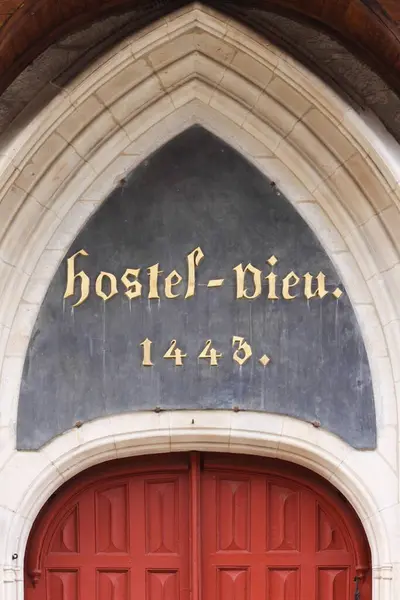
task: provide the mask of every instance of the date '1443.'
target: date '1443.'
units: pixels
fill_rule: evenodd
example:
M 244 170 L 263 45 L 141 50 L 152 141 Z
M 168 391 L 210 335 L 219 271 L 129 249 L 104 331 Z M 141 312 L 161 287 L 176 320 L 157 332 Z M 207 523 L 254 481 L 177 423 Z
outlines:
M 253 355 L 252 349 L 249 343 L 242 337 L 238 336 L 232 336 L 232 360 L 242 367 Z M 218 362 L 224 355 L 213 347 L 212 340 L 207 340 L 204 346 L 200 351 L 197 357 L 200 360 L 208 361 L 209 366 L 218 366 Z M 183 365 L 187 355 L 177 344 L 177 339 L 172 339 L 168 348 L 162 357 L 169 360 L 174 361 L 174 365 L 178 367 Z M 154 366 L 153 360 L 153 343 L 150 339 L 146 338 L 140 345 L 142 349 L 142 366 L 150 367 Z M 262 366 L 266 367 L 271 359 L 264 353 L 258 360 Z

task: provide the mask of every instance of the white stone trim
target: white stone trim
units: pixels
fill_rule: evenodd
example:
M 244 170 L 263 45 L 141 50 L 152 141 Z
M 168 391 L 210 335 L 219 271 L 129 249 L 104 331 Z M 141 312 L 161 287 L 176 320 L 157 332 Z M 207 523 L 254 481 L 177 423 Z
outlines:
M 30 115 L 29 106 L 0 141 L 0 438 L 0 523 L 5 522 L 5 534 L 0 540 L 0 562 L 5 568 L 3 579 L 13 571 L 9 550 L 17 540 L 22 555 L 26 539 L 27 509 L 22 507 L 22 498 L 31 498 L 36 511 L 63 477 L 54 465 L 64 456 L 63 443 L 78 434 L 72 432 L 58 438 L 39 453 L 15 452 L 15 428 L 20 380 L 27 345 L 44 294 L 71 241 L 118 181 L 147 155 L 193 123 L 199 123 L 231 144 L 277 184 L 313 229 L 340 272 L 355 309 L 365 340 L 373 377 L 378 423 L 378 449 L 370 453 L 356 452 L 331 435 L 294 420 L 284 419 L 278 450 L 300 464 L 308 461 L 315 470 L 334 463 L 331 479 L 353 502 L 366 526 L 372 548 L 374 570 L 378 575 L 373 600 L 394 600 L 386 575 L 399 557 L 398 396 L 400 383 L 399 252 L 400 161 L 397 145 L 374 124 L 362 119 L 324 84 L 297 63 L 252 32 L 210 10 L 196 4 L 157 23 L 120 44 L 80 74 L 59 96 L 46 105 L 46 89 L 41 112 Z M 97 461 L 112 451 L 113 443 L 105 430 L 77 451 L 77 455 Z M 243 429 L 242 442 L 230 449 L 253 452 L 267 441 L 263 437 L 278 417 L 266 414 L 265 432 Z M 133 444 L 143 416 L 138 415 L 127 442 L 143 453 L 152 443 L 147 432 Z M 207 443 L 226 444 L 226 438 L 233 439 L 226 421 L 222 431 L 212 433 Z M 20 587 L 0 582 L 0 593 L 7 588 L 7 599 L 22 598 Z M 104 428 L 108 420 L 85 425 L 78 435 Z M 187 447 L 200 447 L 204 434 L 188 435 Z M 7 482 L 16 473 L 25 473 L 10 486 Z M 315 434 L 319 442 L 310 448 L 310 437 Z M 340 462 L 329 463 L 326 452 Z
M 120 415 L 97 420 L 63 434 L 38 452 L 32 453 L 15 453 L 2 472 L 2 476 L 15 483 L 2 494 L 3 505 L 0 514 L 8 534 L 3 550 L 8 574 L 14 571 L 17 575 L 21 573 L 26 543 L 33 522 L 46 499 L 63 483 L 86 468 L 108 460 L 138 455 L 193 450 L 240 453 L 274 457 L 300 464 L 318 473 L 337 487 L 349 500 L 358 512 L 367 534 L 374 559 L 374 574 L 381 579 L 382 566 L 389 564 L 390 550 L 387 544 L 388 535 L 384 515 L 387 495 L 381 493 L 383 487 L 390 486 L 393 494 L 397 485 L 396 477 L 388 474 L 387 464 L 375 453 L 360 453 L 365 458 L 360 462 L 359 453 L 333 435 L 290 417 L 249 412 L 211 411 L 167 411 L 162 413 L 142 412 Z M 11 563 L 10 558 L 15 552 L 20 557 Z M 21 595 L 23 582 L 18 578 Z M 376 478 L 380 472 L 380 482 Z

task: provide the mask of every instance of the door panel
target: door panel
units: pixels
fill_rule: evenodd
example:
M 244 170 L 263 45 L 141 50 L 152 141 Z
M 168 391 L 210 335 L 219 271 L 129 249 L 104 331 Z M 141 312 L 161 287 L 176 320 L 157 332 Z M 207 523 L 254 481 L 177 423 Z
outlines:
M 90 471 L 63 487 L 43 510 L 31 534 L 27 555 L 26 600 L 353 600 L 356 565 L 369 566 L 369 556 L 364 533 L 352 510 L 334 489 L 308 471 L 277 461 L 232 456 L 195 454 L 190 458 L 186 455 L 157 457 L 113 463 Z M 361 600 L 371 600 L 370 574 L 361 585 Z
M 282 600 L 351 600 L 353 592 L 353 582 L 351 576 L 355 577 L 355 557 L 346 544 L 343 531 L 343 524 L 335 520 L 321 498 L 304 486 L 287 478 L 269 473 L 241 473 L 236 469 L 231 471 L 205 467 L 202 479 L 202 514 L 203 598 L 209 600 L 224 600 L 240 598 Z
M 128 484 L 113 486 L 95 492 L 95 512 L 96 518 L 95 529 L 96 533 L 95 540 L 95 550 L 96 554 L 108 554 L 121 553 L 125 554 L 129 553 L 130 547 L 128 523 L 130 519 L 129 510 L 129 505 Z
M 144 498 L 145 523 L 146 539 L 146 553 L 150 555 L 159 554 L 175 554 L 179 553 L 179 495 L 178 490 L 179 482 L 176 478 L 172 480 L 151 481 L 145 481 Z M 187 502 L 186 496 L 182 501 Z
M 222 551 L 231 552 L 250 551 L 250 533 L 249 529 L 250 521 L 250 482 L 248 479 L 242 480 L 231 478 L 222 478 L 216 491 L 216 497 L 218 514 L 216 515 L 217 529 L 217 550 Z
M 188 471 L 181 473 L 147 473 L 129 474 L 110 481 L 99 481 L 83 490 L 72 502 L 65 515 L 51 524 L 43 548 L 43 562 L 41 576 L 37 586 L 27 590 L 27 597 L 37 600 L 129 600 L 141 598 L 148 600 L 189 600 L 189 545 Z
M 106 570 L 97 570 L 96 575 L 96 600 L 128 600 L 130 591 L 129 571 L 127 570 L 114 571 Z
M 290 488 L 286 486 L 271 482 L 267 482 L 267 490 L 266 507 L 268 520 L 266 530 L 266 549 L 270 552 L 300 552 L 300 525 L 301 519 L 300 510 L 301 500 L 299 491 Z
M 79 594 L 79 570 L 62 571 L 50 570 L 47 573 L 47 598 L 54 600 L 78 600 Z
M 285 568 L 267 567 L 266 572 L 266 598 L 274 598 L 286 600 L 295 599 L 299 597 L 300 583 L 300 570 L 297 568 Z

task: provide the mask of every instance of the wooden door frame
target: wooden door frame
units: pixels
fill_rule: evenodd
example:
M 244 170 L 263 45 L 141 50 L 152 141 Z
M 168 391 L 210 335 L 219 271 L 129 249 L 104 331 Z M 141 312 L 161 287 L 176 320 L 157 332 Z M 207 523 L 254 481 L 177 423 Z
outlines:
M 200 519 L 200 482 L 201 454 L 198 452 L 190 452 L 190 505 L 191 517 L 189 530 L 191 537 L 191 564 L 189 569 L 190 573 L 191 589 L 191 600 L 201 600 L 201 561 L 200 530 L 201 526 Z

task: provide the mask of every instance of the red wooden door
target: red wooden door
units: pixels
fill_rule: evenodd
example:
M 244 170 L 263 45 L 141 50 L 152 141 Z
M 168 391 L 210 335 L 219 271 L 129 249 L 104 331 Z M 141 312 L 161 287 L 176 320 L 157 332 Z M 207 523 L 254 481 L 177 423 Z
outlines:
M 202 501 L 201 524 L 203 567 L 203 599 L 211 600 L 354 600 L 354 577 L 366 569 L 356 561 L 368 557 L 363 535 L 346 506 L 339 513 L 336 507 L 344 502 L 305 477 L 303 471 L 275 461 L 262 461 L 209 456 L 205 461 L 201 487 Z M 369 582 L 365 583 L 361 599 L 370 600 Z M 352 533 L 360 538 L 353 544 Z
M 66 498 L 62 493 L 45 515 L 42 526 L 43 538 L 34 540 L 36 555 L 29 558 L 37 563 L 30 567 L 31 575 L 37 578 L 37 586 L 29 585 L 26 591 L 26 599 L 44 600 L 189 600 L 189 550 L 188 473 L 187 465 L 174 464 L 162 458 L 156 462 L 146 461 L 115 469 L 108 467 L 72 485 Z
M 88 471 L 62 488 L 45 506 L 31 534 L 27 555 L 26 600 L 354 600 L 354 575 L 366 571 L 369 559 L 365 536 L 353 512 L 343 499 L 325 483 L 306 471 L 277 461 L 222 455 L 192 455 L 191 459 L 183 454 L 110 463 Z M 371 600 L 368 576 L 361 589 L 361 600 Z

